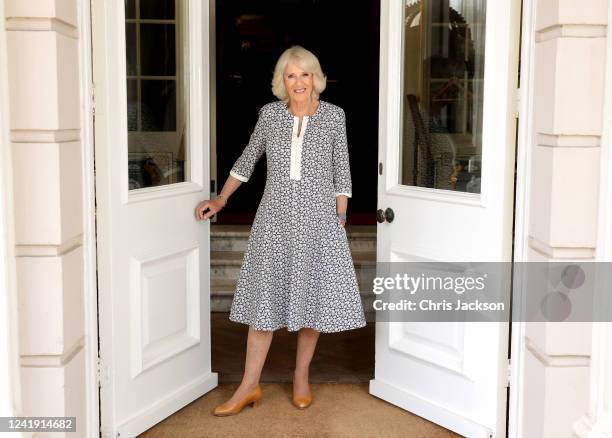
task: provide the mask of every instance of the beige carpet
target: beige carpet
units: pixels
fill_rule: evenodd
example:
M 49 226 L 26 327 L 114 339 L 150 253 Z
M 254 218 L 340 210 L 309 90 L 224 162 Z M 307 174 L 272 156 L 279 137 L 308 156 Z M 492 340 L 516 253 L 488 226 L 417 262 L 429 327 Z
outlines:
M 309 408 L 300 411 L 291 404 L 291 383 L 262 383 L 263 397 L 259 408 L 246 407 L 239 415 L 227 417 L 215 417 L 211 413 L 215 406 L 227 400 L 238 384 L 230 383 L 221 385 L 141 435 L 146 438 L 161 437 L 241 437 L 274 438 L 278 437 L 355 438 L 367 437 L 378 438 L 431 438 L 459 436 L 410 413 L 368 394 L 368 384 L 324 383 L 312 384 L 313 402 Z

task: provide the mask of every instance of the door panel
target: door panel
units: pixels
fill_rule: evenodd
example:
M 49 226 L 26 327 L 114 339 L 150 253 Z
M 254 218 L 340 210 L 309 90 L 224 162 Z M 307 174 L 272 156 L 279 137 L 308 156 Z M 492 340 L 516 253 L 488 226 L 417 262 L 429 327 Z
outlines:
M 519 33 L 520 1 L 498 2 L 479 0 L 396 0 L 381 3 L 381 63 L 379 157 L 383 169 L 378 186 L 378 209 L 392 208 L 395 219 L 378 224 L 377 262 L 498 262 L 511 261 L 516 80 Z M 486 322 L 378 322 L 376 328 L 376 371 L 369 388 L 372 394 L 466 436 L 475 437 L 505 437 L 506 376 L 509 323 Z
M 95 91 L 96 190 L 98 230 L 101 415 L 103 436 L 136 436 L 216 386 L 218 374 L 211 372 L 210 329 L 210 221 L 196 221 L 194 210 L 198 202 L 209 197 L 209 97 L 208 93 L 209 51 L 209 13 L 207 1 L 177 0 L 92 1 L 94 79 Z

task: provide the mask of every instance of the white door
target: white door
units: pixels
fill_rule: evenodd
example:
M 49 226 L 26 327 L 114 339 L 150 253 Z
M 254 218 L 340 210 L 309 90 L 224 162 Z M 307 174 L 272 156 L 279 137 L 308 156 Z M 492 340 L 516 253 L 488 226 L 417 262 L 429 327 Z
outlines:
M 381 3 L 380 105 L 378 209 L 394 211 L 393 220 L 378 224 L 377 262 L 441 261 L 446 262 L 498 262 L 511 260 L 512 236 L 516 89 L 517 85 L 520 1 L 450 0 L 395 0 Z M 378 322 L 376 328 L 376 359 L 375 378 L 370 383 L 370 393 L 467 437 L 505 437 L 506 379 L 509 324 L 494 322 L 441 323 L 437 322 Z
M 103 436 L 133 437 L 147 429 L 216 386 L 218 377 L 211 370 L 209 291 L 210 287 L 210 222 L 195 221 L 195 205 L 209 196 L 209 19 L 208 0 L 93 0 L 92 19 L 95 104 L 95 138 L 100 351 L 101 416 Z

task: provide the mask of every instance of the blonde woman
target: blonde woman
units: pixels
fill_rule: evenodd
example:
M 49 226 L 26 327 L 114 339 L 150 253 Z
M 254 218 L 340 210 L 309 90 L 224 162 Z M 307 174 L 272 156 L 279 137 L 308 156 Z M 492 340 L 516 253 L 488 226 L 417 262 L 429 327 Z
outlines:
M 259 380 L 275 329 L 285 327 L 290 331 L 298 331 L 296 363 L 293 379 L 293 404 L 300 409 L 311 405 L 312 395 L 308 382 L 310 364 L 320 334 L 364 327 L 366 322 L 345 229 L 347 205 L 352 190 L 344 110 L 319 98 L 326 85 L 326 78 L 315 55 L 300 46 L 292 46 L 281 55 L 277 62 L 272 81 L 272 92 L 279 100 L 264 105 L 248 144 L 233 166 L 220 194 L 215 199 L 202 201 L 195 209 L 198 220 L 206 220 L 223 209 L 231 195 L 242 183 L 248 181 L 259 158 L 266 152 L 267 178 L 263 195 L 255 216 L 239 276 L 229 316 L 230 320 L 249 325 L 244 375 L 241 383 L 229 400 L 215 408 L 214 414 L 220 416 L 237 414 L 247 405 L 258 406 L 262 396 Z

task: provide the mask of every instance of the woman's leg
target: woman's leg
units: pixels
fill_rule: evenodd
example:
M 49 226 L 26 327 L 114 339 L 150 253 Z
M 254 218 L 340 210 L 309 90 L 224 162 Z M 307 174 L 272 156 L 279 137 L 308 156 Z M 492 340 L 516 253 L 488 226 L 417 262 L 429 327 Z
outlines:
M 307 395 L 308 393 L 309 368 L 316 346 L 320 332 L 310 328 L 301 328 L 298 333 L 297 345 L 296 364 L 293 381 L 293 392 L 296 397 L 302 397 Z
M 273 331 L 264 331 L 256 330 L 249 326 L 244 372 L 241 383 L 231 398 L 228 402 L 234 402 L 243 398 L 254 389 L 256 388 L 259 382 L 261 374 L 273 336 Z

